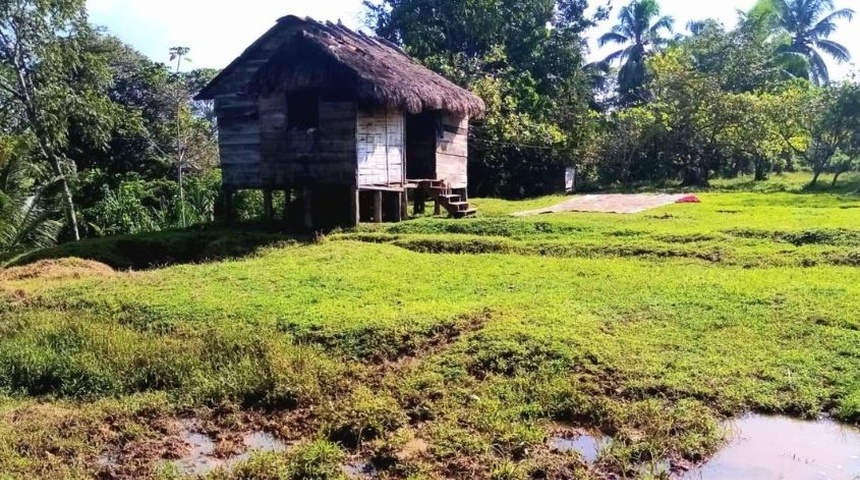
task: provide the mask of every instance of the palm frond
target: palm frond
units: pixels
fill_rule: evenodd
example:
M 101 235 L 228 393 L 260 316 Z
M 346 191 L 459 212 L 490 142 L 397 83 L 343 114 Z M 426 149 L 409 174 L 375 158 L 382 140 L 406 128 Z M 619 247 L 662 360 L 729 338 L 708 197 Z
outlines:
M 669 16 L 664 16 L 659 19 L 653 24 L 649 30 L 651 35 L 658 35 L 661 30 L 665 30 L 671 33 L 674 29 L 675 21 L 673 17 Z
M 820 50 L 826 53 L 839 63 L 841 64 L 848 63 L 851 59 L 851 54 L 847 47 L 834 41 L 821 39 L 814 42 L 814 46 Z
M 57 213 L 57 195 L 59 182 L 54 181 L 35 189 L 29 188 L 28 166 L 20 157 L 13 155 L 0 156 L 0 255 L 33 248 L 42 248 L 54 245 L 63 225 L 57 218 L 62 218 Z
M 854 11 L 850 9 L 842 9 L 831 13 L 814 25 L 809 31 L 810 36 L 814 38 L 826 38 L 833 34 L 837 29 L 837 21 L 842 20 L 852 21 L 854 16 Z
M 809 59 L 811 75 L 813 83 L 820 86 L 828 85 L 830 82 L 829 71 L 825 61 L 823 59 L 817 52 L 813 51 L 809 54 L 808 60 Z
M 629 56 L 629 52 L 630 48 L 629 47 L 624 49 L 619 50 L 608 55 L 601 63 L 606 63 L 604 64 L 610 65 L 618 60 L 623 61 Z
M 614 32 L 610 32 L 600 36 L 598 40 L 598 44 L 601 48 L 611 43 L 616 44 L 627 44 L 630 40 L 629 38 L 621 34 Z

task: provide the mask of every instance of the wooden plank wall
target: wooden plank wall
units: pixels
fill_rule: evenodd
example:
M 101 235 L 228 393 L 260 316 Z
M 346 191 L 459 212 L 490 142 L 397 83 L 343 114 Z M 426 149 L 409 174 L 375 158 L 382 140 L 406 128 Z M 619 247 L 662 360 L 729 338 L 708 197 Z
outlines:
M 261 133 L 261 183 L 268 186 L 285 186 L 287 182 L 283 171 L 279 167 L 279 156 L 288 148 L 286 135 L 287 125 L 286 94 L 272 94 L 259 97 L 258 104 Z
M 259 99 L 262 148 L 261 182 L 267 187 L 279 189 L 298 185 L 331 184 L 354 185 L 356 181 L 356 105 L 352 102 L 321 101 L 319 105 L 319 128 L 306 130 L 288 129 L 288 107 L 285 93 L 275 93 Z
M 442 135 L 437 138 L 436 161 L 436 175 L 438 179 L 445 180 L 451 189 L 466 189 L 468 185 L 468 133 L 469 123 L 467 117 L 457 118 L 448 114 L 442 114 Z
M 401 112 L 393 109 L 380 108 L 372 110 L 362 110 L 358 111 L 356 141 L 359 182 L 359 186 L 405 184 L 404 157 L 404 118 Z
M 223 183 L 229 187 L 254 189 L 263 187 L 263 175 L 261 157 L 261 132 L 256 99 L 251 99 L 235 96 L 217 98 L 215 102 L 216 114 L 218 118 L 219 142 L 223 179 Z

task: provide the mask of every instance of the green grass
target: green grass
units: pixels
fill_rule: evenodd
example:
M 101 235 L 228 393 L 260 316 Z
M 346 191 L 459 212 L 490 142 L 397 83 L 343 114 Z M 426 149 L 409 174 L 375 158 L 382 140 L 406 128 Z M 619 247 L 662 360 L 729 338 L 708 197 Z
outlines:
M 422 219 L 397 225 L 370 226 L 310 242 L 287 241 L 274 234 L 216 234 L 233 246 L 234 259 L 107 275 L 98 271 L 6 276 L 0 290 L 9 300 L 0 310 L 0 427 L 0 478 L 95 478 L 106 471 L 97 459 L 107 451 L 130 456 L 118 473 L 131 478 L 177 478 L 159 466 L 158 460 L 178 453 L 167 444 L 178 418 L 200 417 L 212 432 L 240 433 L 259 425 L 301 445 L 286 454 L 257 455 L 234 471 L 213 473 L 213 479 L 340 478 L 346 457 L 371 462 L 388 478 L 600 478 L 635 474 L 640 464 L 664 459 L 700 461 L 721 447 L 720 420 L 750 410 L 809 417 L 825 413 L 847 422 L 860 422 L 860 319 L 860 233 L 855 178 L 850 176 L 833 192 L 804 190 L 797 175 L 764 183 L 726 182 L 700 194 L 703 204 L 671 206 L 637 215 L 559 214 L 518 220 L 507 214 L 553 204 L 559 197 L 520 202 L 477 200 L 483 217 L 466 221 Z M 551 451 L 545 440 L 556 422 L 611 435 L 616 441 L 592 470 L 576 457 Z M 76 254 L 129 268 L 128 259 L 109 238 L 35 254 L 30 260 Z M 178 232 L 146 241 L 194 245 L 219 241 L 196 232 Z M 418 453 L 404 454 L 417 439 L 427 445 Z

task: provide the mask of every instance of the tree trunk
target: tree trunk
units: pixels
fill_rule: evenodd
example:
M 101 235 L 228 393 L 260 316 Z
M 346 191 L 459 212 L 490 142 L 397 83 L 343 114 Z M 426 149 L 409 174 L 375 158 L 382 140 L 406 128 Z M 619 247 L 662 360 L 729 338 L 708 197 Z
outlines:
M 760 160 L 755 162 L 755 181 L 759 182 L 760 181 L 766 181 L 770 172 L 770 165 L 764 161 Z
M 704 168 L 696 167 L 689 167 L 684 170 L 683 175 L 682 187 L 708 187 L 709 183 L 706 170 Z
M 814 171 L 814 175 L 812 180 L 810 184 L 811 187 L 815 187 L 822 172 L 817 169 Z
M 838 180 L 840 176 L 843 172 L 836 172 L 833 179 L 831 186 L 831 188 L 835 188 L 837 184 Z
M 61 160 L 53 153 L 49 153 L 50 161 L 55 173 L 60 180 L 62 187 L 62 194 L 64 206 L 66 210 L 66 215 L 75 241 L 80 241 L 80 233 L 75 208 L 74 201 L 67 175 L 63 172 Z

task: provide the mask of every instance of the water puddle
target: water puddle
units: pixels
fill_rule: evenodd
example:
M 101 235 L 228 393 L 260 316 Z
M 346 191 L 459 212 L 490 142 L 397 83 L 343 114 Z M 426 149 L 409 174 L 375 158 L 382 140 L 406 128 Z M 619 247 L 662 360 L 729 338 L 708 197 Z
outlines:
M 99 455 L 96 462 L 97 466 L 104 470 L 108 470 L 117 468 L 120 466 L 121 460 L 119 453 L 115 452 L 104 452 Z
M 591 464 L 596 462 L 603 450 L 611 444 L 611 439 L 602 436 L 585 434 L 569 438 L 562 436 L 554 436 L 550 438 L 550 446 L 557 451 L 565 453 L 570 452 L 576 452 L 582 457 L 584 461 Z
M 369 463 L 360 461 L 346 463 L 342 469 L 345 475 L 349 478 L 355 480 L 360 480 L 376 478 L 378 474 L 377 470 Z
M 245 449 L 244 453 L 226 458 L 219 458 L 215 457 L 216 445 L 214 439 L 207 435 L 199 432 L 196 423 L 189 421 L 184 421 L 180 423 L 181 429 L 180 438 L 189 448 L 188 452 L 182 459 L 169 463 L 186 475 L 205 475 L 220 468 L 230 469 L 250 458 L 253 454 L 263 452 L 285 452 L 289 446 L 271 434 L 263 432 L 257 432 L 246 434 L 243 438 Z
M 730 423 L 730 445 L 701 467 L 690 471 L 679 478 L 686 480 L 776 480 L 783 479 L 818 480 L 860 480 L 860 430 L 830 421 L 807 422 L 780 417 L 752 415 Z

